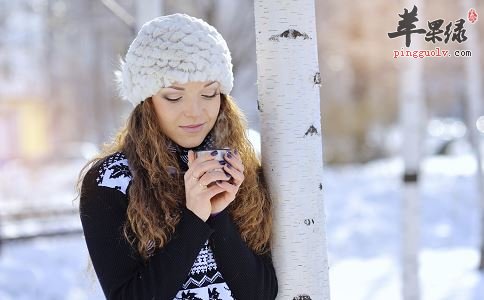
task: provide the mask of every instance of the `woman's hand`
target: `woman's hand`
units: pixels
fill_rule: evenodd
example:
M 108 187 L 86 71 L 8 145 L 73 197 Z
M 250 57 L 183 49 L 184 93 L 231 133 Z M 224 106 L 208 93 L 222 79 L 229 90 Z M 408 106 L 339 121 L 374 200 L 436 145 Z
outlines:
M 229 181 L 216 181 L 216 185 L 223 188 L 224 192 L 218 193 L 211 198 L 211 206 L 212 214 L 218 213 L 224 210 L 235 198 L 236 194 L 245 178 L 243 172 L 244 174 L 244 166 L 239 154 L 235 149 L 234 154 L 230 151 L 226 153 L 225 157 L 226 163 L 223 168 L 226 172 L 232 176 L 232 179 Z
M 215 156 L 208 153 L 195 159 L 195 154 L 191 149 L 188 154 L 188 164 L 189 168 L 184 176 L 186 200 L 186 207 L 204 221 L 206 221 L 212 211 L 210 200 L 212 197 L 224 191 L 224 188 L 215 184 L 207 188 L 209 184 L 218 180 L 228 180 L 229 178 L 224 172 L 220 171 L 209 172 L 212 170 L 224 168 L 215 158 Z

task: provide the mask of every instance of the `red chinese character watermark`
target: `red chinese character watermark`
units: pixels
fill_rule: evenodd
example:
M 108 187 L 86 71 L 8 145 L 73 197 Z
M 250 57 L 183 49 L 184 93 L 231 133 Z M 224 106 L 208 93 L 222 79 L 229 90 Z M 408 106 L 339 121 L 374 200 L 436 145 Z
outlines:
M 478 19 L 478 15 L 475 9 L 471 8 L 472 9 L 469 9 L 467 16 L 468 20 L 471 24 L 475 23 Z

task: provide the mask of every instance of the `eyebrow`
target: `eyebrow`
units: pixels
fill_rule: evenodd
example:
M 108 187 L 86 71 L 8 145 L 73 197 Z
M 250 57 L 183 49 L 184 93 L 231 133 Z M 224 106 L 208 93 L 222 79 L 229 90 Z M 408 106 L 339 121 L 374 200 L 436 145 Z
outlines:
M 166 88 L 170 88 L 178 90 L 185 90 L 184 88 L 180 87 L 173 86 L 170 86 Z M 210 85 L 211 85 L 217 81 L 213 81 L 211 82 L 210 82 L 204 85 L 204 88 Z

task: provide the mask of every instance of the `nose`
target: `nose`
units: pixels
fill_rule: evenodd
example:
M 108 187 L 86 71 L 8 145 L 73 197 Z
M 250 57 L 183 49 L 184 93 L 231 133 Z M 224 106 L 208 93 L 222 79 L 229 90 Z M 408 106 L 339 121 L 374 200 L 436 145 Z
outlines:
M 189 101 L 186 101 L 187 105 L 187 106 L 185 109 L 185 115 L 188 117 L 197 117 L 201 115 L 202 113 L 202 106 L 200 102 L 196 97 L 192 97 Z

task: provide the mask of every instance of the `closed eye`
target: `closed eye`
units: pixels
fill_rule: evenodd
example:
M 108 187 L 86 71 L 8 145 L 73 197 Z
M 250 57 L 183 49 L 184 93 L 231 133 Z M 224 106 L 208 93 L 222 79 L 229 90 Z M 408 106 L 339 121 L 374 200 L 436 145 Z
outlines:
M 183 97 L 173 98 L 169 98 L 165 96 L 164 97 L 165 99 L 171 102 L 176 102 L 182 98 Z M 202 95 L 203 97 L 208 98 L 213 98 L 220 94 L 220 93 L 215 92 L 213 95 Z
M 182 98 L 183 97 L 179 97 L 174 99 L 166 97 L 163 97 L 167 100 L 170 101 L 175 102 Z
M 220 94 L 218 93 L 214 93 L 214 94 L 210 96 L 204 95 L 201 96 L 209 98 L 214 98 L 216 96 Z

